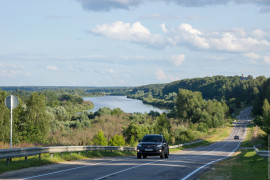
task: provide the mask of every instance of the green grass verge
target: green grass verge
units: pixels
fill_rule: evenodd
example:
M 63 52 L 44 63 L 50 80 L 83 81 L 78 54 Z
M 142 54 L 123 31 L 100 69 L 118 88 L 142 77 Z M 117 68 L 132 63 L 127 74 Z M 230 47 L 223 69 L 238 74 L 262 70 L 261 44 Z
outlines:
M 23 156 L 23 158 L 13 158 L 9 165 L 6 164 L 6 160 L 0 160 L 0 173 L 6 172 L 8 171 L 20 169 L 30 167 L 40 166 L 48 164 L 59 163 L 59 162 L 75 160 L 90 158 L 99 157 L 108 157 L 129 156 L 135 156 L 136 152 L 134 151 L 115 151 L 111 152 L 99 151 L 87 151 L 89 152 L 71 153 L 63 153 L 63 156 L 61 156 L 61 153 L 57 153 L 53 154 L 53 158 L 52 159 L 50 154 L 42 154 L 41 156 L 41 160 L 39 160 L 38 156 L 29 156 L 26 162 Z
M 268 179 L 267 175 L 268 163 L 267 158 L 262 157 L 256 154 L 256 152 L 252 150 L 241 150 L 236 153 L 232 158 L 222 161 L 214 165 L 211 171 L 209 171 L 201 175 L 198 179 L 201 180 L 206 180 L 210 179 L 215 180 L 225 179 L 231 180 L 246 179 L 244 180 L 264 179 Z
M 264 138 L 262 137 L 266 135 L 265 131 L 264 133 L 258 126 L 257 132 L 257 136 L 255 138 L 256 125 L 253 123 L 252 123 L 247 126 L 247 131 L 246 135 L 245 140 L 242 141 L 241 146 L 242 147 L 253 147 L 254 145 L 263 144 L 267 144 L 267 142 L 265 142 Z
M 223 128 L 217 128 L 209 130 L 209 132 L 207 136 L 203 137 L 203 141 L 199 143 L 191 145 L 189 145 L 182 147 L 175 148 L 170 150 L 171 153 L 177 152 L 177 151 L 185 149 L 192 148 L 200 146 L 206 146 L 216 142 L 219 141 L 226 140 L 224 139 L 228 138 L 232 130 L 232 126 L 230 125 L 228 125 Z

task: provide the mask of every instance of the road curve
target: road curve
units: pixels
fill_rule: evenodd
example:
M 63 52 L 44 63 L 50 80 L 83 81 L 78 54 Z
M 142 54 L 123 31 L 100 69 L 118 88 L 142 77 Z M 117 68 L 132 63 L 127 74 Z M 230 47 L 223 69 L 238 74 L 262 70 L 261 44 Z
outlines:
M 150 157 L 146 159 L 136 159 L 136 157 L 124 157 L 108 158 L 90 159 L 71 162 L 40 167 L 29 168 L 21 170 L 9 172 L 0 175 L 0 179 L 55 179 L 59 180 L 90 179 L 97 180 L 108 179 L 112 180 L 127 179 L 131 180 L 146 179 L 160 180 L 189 179 L 193 179 L 203 172 L 210 165 L 226 158 L 233 154 L 234 151 L 236 151 L 245 135 L 245 128 L 248 121 L 250 120 L 249 115 L 251 111 L 251 106 L 242 111 L 238 117 L 238 121 L 234 124 L 235 126 L 229 137 L 225 140 L 203 147 L 199 147 L 187 150 L 180 151 L 169 156 L 169 159 L 159 159 L 159 157 Z M 240 136 L 239 140 L 234 140 L 235 135 Z

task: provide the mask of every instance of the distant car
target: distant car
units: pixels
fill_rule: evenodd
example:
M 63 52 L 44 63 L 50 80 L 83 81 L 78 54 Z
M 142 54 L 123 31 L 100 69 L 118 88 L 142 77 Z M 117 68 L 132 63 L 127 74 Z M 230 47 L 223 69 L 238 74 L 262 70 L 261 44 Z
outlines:
M 239 139 L 239 137 L 240 136 L 236 135 L 235 134 L 234 139 Z
M 160 156 L 160 158 L 168 158 L 169 154 L 169 148 L 168 143 L 164 136 L 162 135 L 153 134 L 149 135 L 145 135 L 142 139 L 143 140 L 139 140 L 140 143 L 137 146 L 137 158 L 141 160 L 141 156 L 143 156 L 143 158 L 147 158 L 147 156 Z

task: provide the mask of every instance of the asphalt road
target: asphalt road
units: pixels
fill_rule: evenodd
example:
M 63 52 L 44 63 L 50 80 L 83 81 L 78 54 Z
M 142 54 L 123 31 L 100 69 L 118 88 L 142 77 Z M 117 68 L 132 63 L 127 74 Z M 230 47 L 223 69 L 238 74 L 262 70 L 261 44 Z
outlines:
M 230 136 L 226 140 L 215 143 L 208 146 L 195 148 L 178 152 L 170 155 L 168 159 L 161 159 L 158 157 L 149 157 L 146 159 L 136 159 L 136 157 L 124 157 L 104 158 L 92 159 L 68 162 L 61 164 L 50 165 L 19 170 L 10 172 L 0 175 L 0 179 L 53 179 L 62 180 L 89 179 L 93 180 L 106 179 L 114 180 L 125 179 L 133 180 L 144 179 L 163 180 L 186 179 L 194 179 L 212 164 L 228 157 L 236 151 L 245 135 L 245 126 L 249 119 L 249 114 L 252 108 L 247 108 L 238 116 L 238 120 Z M 238 140 L 234 140 L 234 135 L 238 135 L 241 138 Z

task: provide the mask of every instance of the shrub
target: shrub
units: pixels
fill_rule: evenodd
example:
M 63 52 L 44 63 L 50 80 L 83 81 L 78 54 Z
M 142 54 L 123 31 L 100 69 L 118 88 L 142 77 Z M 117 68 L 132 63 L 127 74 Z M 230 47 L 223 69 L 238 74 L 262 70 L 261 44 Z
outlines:
M 107 146 L 108 144 L 106 137 L 105 138 L 104 134 L 102 130 L 99 130 L 99 131 L 93 138 L 91 142 L 92 145 L 94 145 Z
M 123 136 L 121 135 L 116 135 L 112 137 L 109 141 L 109 145 L 112 146 L 124 146 L 125 144 L 125 140 Z

